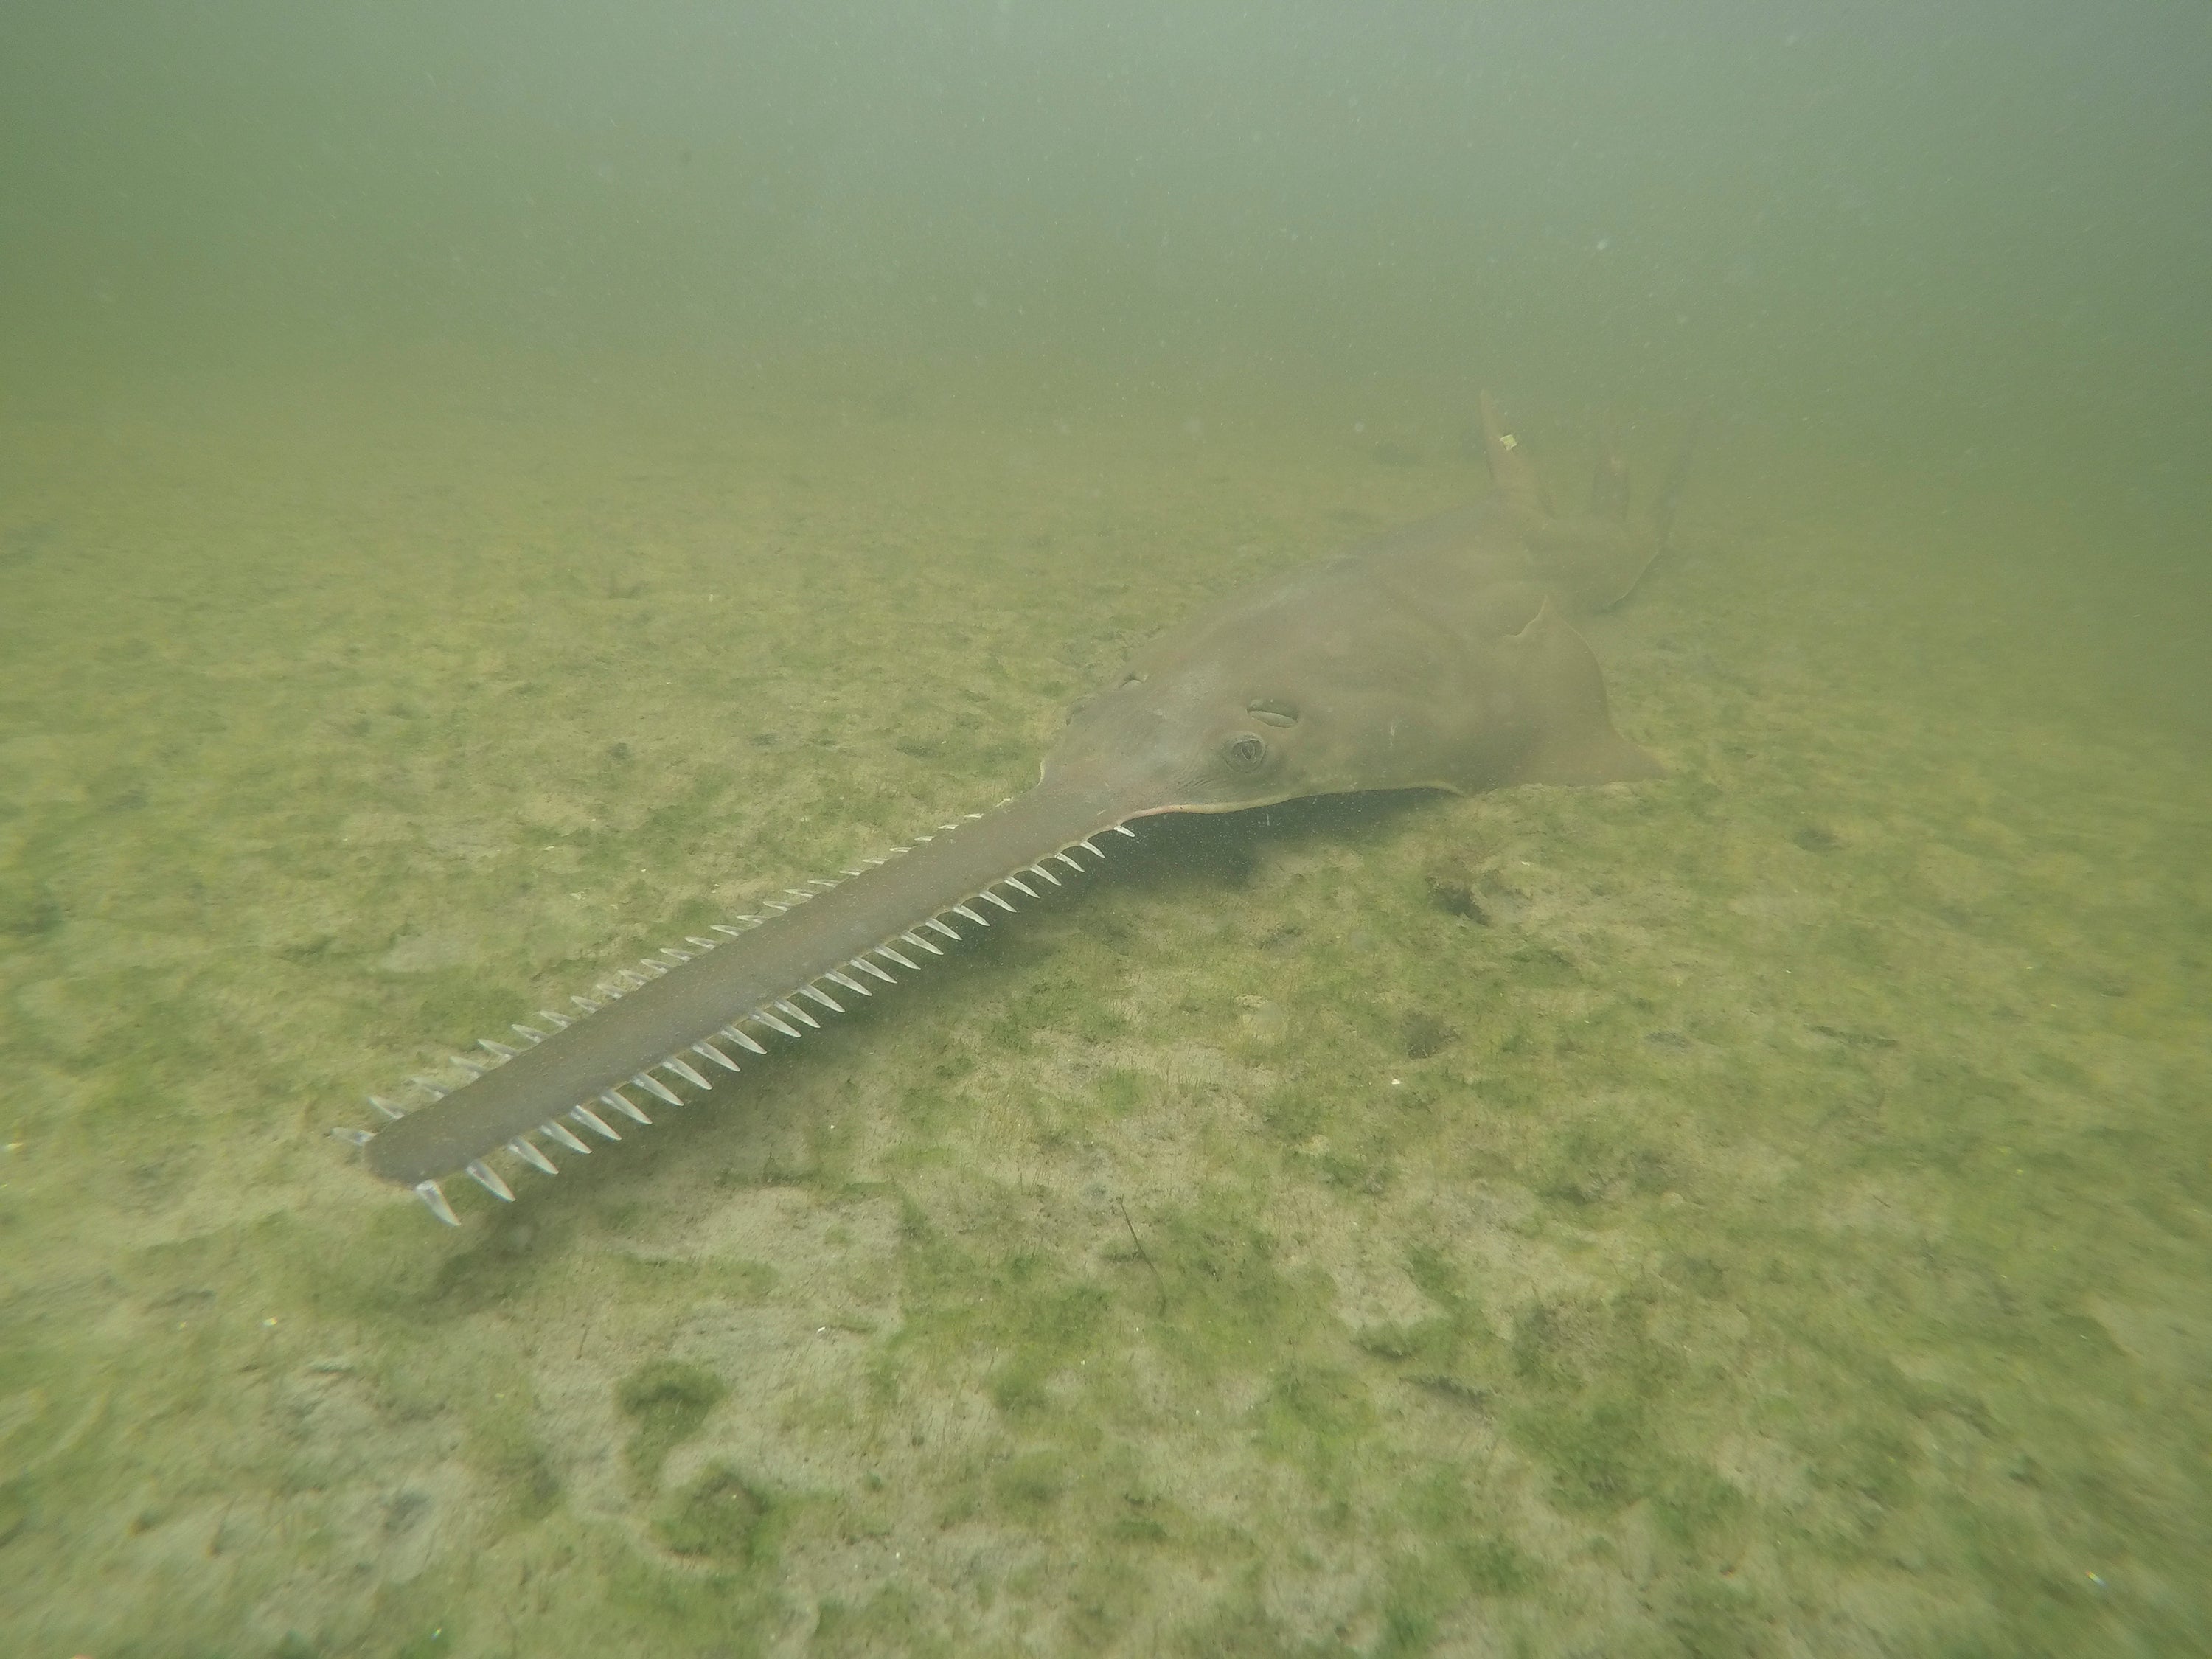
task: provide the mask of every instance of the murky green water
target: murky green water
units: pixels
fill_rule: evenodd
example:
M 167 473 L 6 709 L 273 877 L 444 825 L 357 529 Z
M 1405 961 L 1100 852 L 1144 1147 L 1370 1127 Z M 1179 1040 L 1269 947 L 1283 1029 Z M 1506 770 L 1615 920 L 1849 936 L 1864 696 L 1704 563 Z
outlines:
M 40 25 L 56 86 L 5 131 L 91 126 L 100 98 L 160 85 L 108 147 L 16 197 L 0 387 L 0 1626 L 9 1653 L 136 1656 L 2186 1654 L 2212 1619 L 2212 769 L 2206 766 L 2199 405 L 2176 392 L 2203 336 L 2159 310 L 2202 252 L 2155 238 L 2113 283 L 2141 331 L 2062 304 L 2097 262 L 1967 264 L 1901 299 L 1871 276 L 1942 244 L 1922 222 L 1878 223 L 1911 179 L 1938 198 L 1994 200 L 1982 232 L 2037 196 L 1991 138 L 1952 136 L 1951 172 L 1904 166 L 1921 151 L 1867 114 L 1869 267 L 1822 278 L 1805 218 L 1739 255 L 1720 137 L 1759 137 L 1757 108 L 1684 112 L 1651 140 L 1697 213 L 1550 290 L 1469 264 L 1464 307 L 1423 229 L 1452 167 L 1431 142 L 1459 82 L 1505 75 L 1425 9 L 1388 17 L 1442 55 L 1402 109 L 1376 102 L 1406 46 L 1324 65 L 1323 13 L 1272 34 L 1212 102 L 1200 71 L 1243 37 L 1227 12 L 1136 46 L 1091 16 L 1134 102 L 1076 103 L 1031 173 L 931 173 L 962 148 L 884 47 L 782 15 L 780 75 L 809 42 L 904 89 L 865 131 L 933 137 L 902 160 L 799 119 L 803 99 L 718 125 L 703 70 L 666 94 L 693 125 L 662 159 L 694 180 L 771 129 L 796 147 L 747 178 L 760 246 L 672 229 L 686 208 L 637 159 L 684 125 L 626 75 L 684 45 L 664 20 L 647 48 L 580 19 L 487 11 L 369 44 L 259 16 L 266 53 Z M 1064 712 L 1150 633 L 1246 582 L 1481 494 L 1472 392 L 1488 378 L 1561 495 L 1588 473 L 1595 409 L 1623 404 L 1645 478 L 1711 406 L 1673 552 L 1589 630 L 1619 725 L 1668 767 L 1659 781 L 1468 799 L 1408 795 L 1148 826 L 962 951 L 511 1206 L 463 1182 L 458 1231 L 379 1183 L 330 1134 L 459 1047 L 586 989 L 617 964 L 1026 787 Z M 1030 124 L 1087 37 L 1070 17 L 947 10 L 914 71 Z M 1500 269 L 1554 257 L 1534 225 L 1609 176 L 1628 112 L 1561 104 L 1581 159 L 1546 174 L 1524 88 L 1483 129 L 1516 160 Z M 207 110 L 227 226 L 91 188 L 152 187 L 158 113 Z M 1698 78 L 1534 20 L 1483 49 L 1588 64 L 1672 109 Z M 2064 32 L 2004 33 L 1982 57 L 1932 29 L 1925 71 L 1986 62 L 1998 113 L 2053 73 Z M 2043 183 L 2199 131 L 2134 87 L 2140 125 L 2116 137 L 2076 111 Z M 1378 199 L 1350 160 L 1301 172 L 1252 157 L 1255 109 L 1309 161 L 1365 122 L 1392 159 Z M 1319 249 L 1273 245 L 1207 191 L 1250 173 L 1301 201 Z M 462 210 L 529 146 L 501 123 L 545 121 L 527 224 Z M 1790 85 L 1881 81 L 1883 42 L 1815 35 Z M 1362 269 L 1330 263 L 1378 222 L 1409 238 L 1356 327 Z M 1779 55 L 1804 45 L 1717 15 L 1708 43 Z M 1103 157 L 1183 155 L 1124 197 Z M 1714 293 L 1679 310 L 1669 273 L 1711 253 Z M 855 246 L 882 287 L 812 290 Z M 425 155 L 463 168 L 442 196 L 408 192 Z M 454 31 L 503 46 L 456 77 Z M 1293 119 L 1304 87 L 1365 99 Z

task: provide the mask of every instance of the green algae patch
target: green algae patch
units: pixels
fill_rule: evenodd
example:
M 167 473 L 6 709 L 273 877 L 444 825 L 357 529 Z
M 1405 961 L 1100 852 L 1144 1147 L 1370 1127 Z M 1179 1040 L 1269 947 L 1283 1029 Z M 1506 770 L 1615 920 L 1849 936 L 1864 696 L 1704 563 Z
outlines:
M 1279 1368 L 1271 1378 L 1267 1394 L 1251 1415 L 1256 1445 L 1266 1454 L 1299 1465 L 1319 1487 L 1342 1488 L 1347 1464 L 1373 1437 L 1377 1418 L 1363 1381 L 1348 1370 L 1310 1364 L 1291 1364 Z
M 715 1405 L 726 1396 L 727 1388 L 719 1378 L 697 1367 L 671 1360 L 653 1362 L 630 1374 L 616 1387 L 617 1407 L 637 1425 L 625 1449 L 625 1461 L 640 1482 L 648 1486 L 657 1480 L 662 1463 L 672 1450 L 697 1435 Z
M 1264 1366 L 1269 1357 L 1292 1352 L 1335 1330 L 1333 1285 L 1314 1267 L 1287 1269 L 1279 1262 L 1274 1237 L 1257 1219 L 1250 1196 L 1226 1185 L 1202 1194 L 1194 1204 L 1163 1212 L 1152 1219 L 1156 1239 L 1152 1250 L 1166 1280 L 1169 1312 L 1159 1330 L 1160 1349 L 1197 1380 L 1214 1380 Z
M 1431 1243 L 1413 1244 L 1403 1256 L 1407 1277 L 1440 1312 L 1413 1322 L 1382 1322 L 1360 1327 L 1352 1334 L 1355 1346 L 1371 1358 L 1384 1362 L 1405 1381 L 1437 1397 L 1487 1414 L 1506 1370 L 1504 1346 L 1483 1311 L 1462 1267 Z
M 1641 1498 L 1647 1485 L 1648 1415 L 1641 1401 L 1610 1396 L 1570 1402 L 1549 1402 L 1522 1412 L 1514 1421 L 1516 1437 L 1546 1462 L 1553 1475 L 1556 1500 L 1571 1512 L 1607 1516 Z
M 508 1512 L 515 1524 L 526 1527 L 544 1520 L 559 1507 L 564 1492 L 558 1460 L 531 1426 L 531 1416 L 526 1411 L 501 1409 L 495 1413 L 471 1413 L 466 1452 L 469 1462 L 498 1485 L 506 1496 Z
M 807 1652 L 822 1659 L 874 1659 L 875 1656 L 895 1652 L 911 1659 L 955 1659 L 960 1649 L 944 1632 L 933 1627 L 927 1604 L 911 1586 L 889 1583 L 856 1601 L 830 1596 L 818 1604 Z
M 702 1555 L 682 1558 L 683 1568 L 672 1570 L 665 1556 L 614 1547 L 614 1562 L 577 1613 L 561 1618 L 556 1626 L 542 1626 L 546 1650 L 582 1653 L 635 1651 L 647 1640 L 664 1651 L 747 1658 L 766 1653 L 788 1609 L 767 1574 L 746 1562 Z
M 1056 1449 L 1046 1449 L 1017 1455 L 993 1475 L 992 1488 L 1001 1506 L 1016 1515 L 1036 1518 L 1053 1507 L 1070 1486 L 1075 1475 L 1066 1455 Z
M 660 1543 L 677 1556 L 730 1565 L 760 1566 L 772 1561 L 781 1527 L 781 1505 L 730 1466 L 718 1462 L 708 1465 L 653 1520 L 653 1533 Z
M 1499 1528 L 1496 1506 L 1483 1493 L 1484 1468 L 1457 1459 L 1439 1462 L 1404 1484 L 1397 1513 L 1423 1546 L 1406 1552 L 1391 1574 L 1395 1595 L 1412 1594 L 1411 1580 L 1420 1583 L 1419 1596 L 1433 1603 L 1440 1595 L 1509 1596 L 1527 1591 L 1541 1576 L 1540 1566 Z

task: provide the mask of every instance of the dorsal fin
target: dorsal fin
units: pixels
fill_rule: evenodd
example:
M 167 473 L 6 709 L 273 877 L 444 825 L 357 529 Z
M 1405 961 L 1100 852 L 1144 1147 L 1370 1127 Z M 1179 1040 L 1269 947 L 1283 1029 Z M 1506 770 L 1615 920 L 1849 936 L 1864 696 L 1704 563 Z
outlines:
M 1511 512 L 1525 519 L 1538 520 L 1549 516 L 1534 465 L 1522 449 L 1516 436 L 1503 429 L 1494 402 L 1486 391 L 1479 394 L 1479 405 L 1486 449 L 1497 491 Z

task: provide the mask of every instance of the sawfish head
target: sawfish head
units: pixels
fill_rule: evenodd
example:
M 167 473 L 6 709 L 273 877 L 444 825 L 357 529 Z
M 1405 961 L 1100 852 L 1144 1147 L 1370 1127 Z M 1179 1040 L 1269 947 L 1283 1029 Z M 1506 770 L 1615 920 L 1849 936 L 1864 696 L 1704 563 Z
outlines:
M 1656 775 L 1658 765 L 1613 730 L 1596 660 L 1540 586 L 1523 581 L 1472 582 L 1449 548 L 1380 558 L 1341 559 L 1176 630 L 1137 656 L 1114 685 L 1079 706 L 1043 769 L 1043 787 L 1080 794 L 1124 818 L 1167 811 L 1230 811 L 1322 794 L 1429 787 L 1469 792 L 1521 782 L 1593 783 Z
M 1687 440 L 1648 515 L 1631 517 L 1626 470 L 1608 422 L 1588 513 L 1565 517 L 1551 510 L 1529 458 L 1484 394 L 1480 414 L 1496 487 L 1492 501 L 1286 578 L 1198 617 L 1137 655 L 1114 685 L 1079 706 L 1043 769 L 1042 787 L 1118 820 L 1168 811 L 1233 811 L 1313 795 L 1429 787 L 1468 793 L 1520 782 L 1590 784 L 1653 776 L 1662 769 L 1613 728 L 1599 665 L 1566 617 L 1603 610 L 1625 598 L 1665 544 L 1692 449 Z

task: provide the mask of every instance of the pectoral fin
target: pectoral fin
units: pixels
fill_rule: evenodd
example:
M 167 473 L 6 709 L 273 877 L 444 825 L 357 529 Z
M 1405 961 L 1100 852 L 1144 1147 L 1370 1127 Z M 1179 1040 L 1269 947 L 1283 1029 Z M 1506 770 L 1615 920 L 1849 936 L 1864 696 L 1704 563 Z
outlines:
M 1649 753 L 1619 735 L 1610 720 L 1606 691 L 1599 665 L 1582 635 L 1560 618 L 1547 600 L 1524 629 L 1504 642 L 1521 696 L 1534 713 L 1534 738 L 1510 767 L 1504 782 L 1587 785 L 1662 776 L 1664 769 Z

